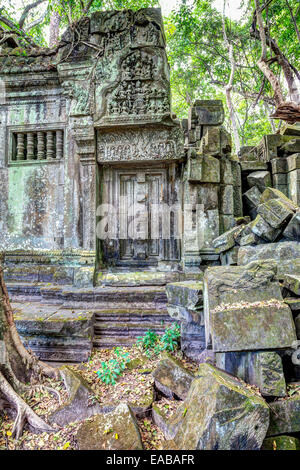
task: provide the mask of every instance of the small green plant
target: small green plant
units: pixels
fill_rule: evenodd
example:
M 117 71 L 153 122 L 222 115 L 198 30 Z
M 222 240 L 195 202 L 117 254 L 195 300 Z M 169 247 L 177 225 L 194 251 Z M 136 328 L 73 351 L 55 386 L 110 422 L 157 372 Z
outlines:
M 151 355 L 151 350 L 156 346 L 159 339 L 158 335 L 154 330 L 150 329 L 148 329 L 144 336 L 141 336 L 137 338 L 137 343 L 145 352 L 148 357 L 150 353 Z
M 178 348 L 180 337 L 180 327 L 177 323 L 171 327 L 167 328 L 162 336 L 159 336 L 155 331 L 150 329 L 146 332 L 144 336 L 138 338 L 137 343 L 140 348 L 144 351 L 148 358 L 152 355 L 158 355 L 160 352 L 165 351 L 173 352 Z
M 180 337 L 180 327 L 176 322 L 176 324 L 171 327 L 172 328 L 167 328 L 161 338 L 160 341 L 162 344 L 162 350 L 166 350 L 167 351 L 172 352 L 178 348 Z
M 105 362 L 105 361 L 101 362 L 101 368 L 95 372 L 102 381 L 103 382 L 108 385 L 116 385 L 116 379 L 121 376 L 127 365 L 130 361 L 129 357 L 129 353 L 123 352 L 122 348 L 116 347 L 118 348 L 114 348 L 114 355 L 117 357 Z

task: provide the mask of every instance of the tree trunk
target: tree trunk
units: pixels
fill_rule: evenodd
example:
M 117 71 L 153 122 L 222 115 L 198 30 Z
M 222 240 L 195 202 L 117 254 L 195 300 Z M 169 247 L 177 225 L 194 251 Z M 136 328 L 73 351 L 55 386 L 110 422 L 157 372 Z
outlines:
M 61 18 L 59 12 L 55 10 L 53 10 L 53 11 L 50 18 L 50 25 L 49 44 L 50 48 L 57 46 L 59 41 L 59 33 Z
M 231 68 L 230 76 L 227 85 L 225 86 L 225 90 L 226 100 L 230 115 L 230 118 L 232 126 L 234 138 L 236 153 L 240 152 L 240 140 L 234 106 L 232 100 L 231 93 L 233 88 L 233 84 L 236 67 L 236 64 L 234 56 L 233 45 L 229 42 L 226 31 L 225 16 L 225 0 L 224 0 L 223 11 L 222 23 L 223 29 L 223 35 L 224 41 L 228 51 Z
M 2 269 L 0 265 L 0 395 L 8 404 L 8 405 L 16 410 L 17 414 L 13 429 L 13 436 L 17 438 L 21 436 L 26 421 L 34 432 L 49 432 L 53 429 L 39 417 L 21 397 L 19 394 L 29 390 L 30 386 L 24 384 L 32 378 L 43 375 L 57 378 L 58 374 L 55 369 L 39 361 L 33 353 L 25 348 L 16 329 L 11 308 L 8 293 L 4 282 Z
M 281 104 L 284 100 L 283 93 L 282 93 L 280 81 L 271 69 L 268 62 L 267 55 L 267 47 L 266 34 L 263 22 L 261 9 L 260 0 L 255 0 L 256 16 L 261 44 L 261 56 L 257 63 L 259 68 L 269 82 L 273 90 L 274 94 L 274 99 L 277 106 Z

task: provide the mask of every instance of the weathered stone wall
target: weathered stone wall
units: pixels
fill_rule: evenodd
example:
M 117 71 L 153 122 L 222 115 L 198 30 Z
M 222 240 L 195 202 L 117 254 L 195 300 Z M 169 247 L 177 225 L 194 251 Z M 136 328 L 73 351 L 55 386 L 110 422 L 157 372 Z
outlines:
M 13 160 L 13 134 L 18 133 L 42 130 L 63 129 L 66 121 L 66 100 L 59 95 L 59 86 L 57 74 L 50 73 L 41 83 L 40 74 L 27 72 L 20 73 L 5 75 L 6 91 L 5 103 L 1 107 L 1 125 L 0 129 L 1 137 L 0 159 L 1 185 L 1 231 L 3 235 L 1 242 L 1 249 L 25 249 L 38 248 L 57 249 L 62 247 L 64 234 L 64 186 L 65 182 L 64 159 L 58 160 Z M 64 153 L 66 157 L 69 153 L 68 139 L 64 137 Z
M 96 205 L 106 200 L 103 176 L 112 164 L 111 177 L 113 182 L 116 164 L 132 171 L 138 170 L 138 192 L 142 200 L 143 176 L 160 171 L 167 174 L 167 180 L 163 182 L 165 194 L 172 193 L 172 199 L 181 202 L 179 184 L 180 166 L 173 163 L 183 159 L 183 134 L 171 115 L 169 71 L 165 50 L 165 42 L 161 15 L 158 9 L 145 9 L 137 12 L 129 11 L 96 12 L 89 18 L 83 18 L 74 30 L 68 28 L 56 50 L 30 51 L 20 55 L 20 51 L 7 44 L 2 48 L 0 77 L 5 84 L 5 97 L 0 107 L 1 117 L 0 142 L 1 199 L 0 220 L 3 236 L 0 249 L 9 253 L 15 250 L 29 250 L 34 258 L 33 249 L 43 257 L 48 250 L 79 250 L 98 251 L 98 259 L 103 259 L 103 242 L 96 243 Z M 168 242 L 158 260 L 180 260 L 180 242 Z M 118 195 L 118 180 L 112 190 L 114 194 Z M 113 203 L 116 197 L 109 197 L 107 203 Z

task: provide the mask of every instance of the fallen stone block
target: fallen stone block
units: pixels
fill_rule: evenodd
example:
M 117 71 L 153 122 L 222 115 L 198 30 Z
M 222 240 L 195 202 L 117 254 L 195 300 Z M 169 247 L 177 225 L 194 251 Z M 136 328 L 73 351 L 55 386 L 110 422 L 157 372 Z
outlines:
M 283 278 L 283 285 L 292 292 L 298 296 L 300 296 L 300 271 L 298 275 L 285 274 Z
M 291 347 L 296 338 L 292 315 L 289 307 L 282 302 L 276 301 L 260 301 L 256 303 L 252 301 L 246 305 L 235 304 L 223 310 L 210 312 L 213 318 L 212 345 L 214 351 L 235 351 L 246 350 L 269 349 L 275 349 Z M 264 331 L 263 337 L 260 333 Z
M 155 380 L 155 385 L 158 390 L 166 396 L 170 398 L 177 397 L 183 400 L 187 394 L 194 377 L 191 373 L 182 367 L 180 363 L 173 358 L 168 354 L 164 352 L 164 356 L 153 373 L 153 376 Z
M 140 433 L 137 422 L 133 413 L 129 406 L 125 403 L 121 403 L 114 411 L 104 414 L 94 416 L 82 424 L 79 428 L 75 436 L 79 450 L 143 450 L 143 446 Z
M 251 209 L 256 209 L 260 203 L 261 194 L 262 194 L 260 190 L 255 186 L 252 186 L 248 191 L 243 194 L 243 199 L 245 204 L 248 209 L 253 210 Z
M 50 415 L 49 420 L 50 423 L 54 423 L 62 427 L 67 425 L 72 422 L 81 421 L 101 412 L 101 405 L 96 401 L 92 405 L 90 401 L 94 394 L 92 389 L 87 382 L 83 379 L 81 375 L 72 370 L 69 366 L 64 366 L 60 368 L 60 372 L 63 379 L 69 397 L 68 401 L 58 408 L 55 412 Z
M 247 177 L 247 181 L 250 187 L 256 186 L 261 192 L 265 190 L 265 188 L 272 186 L 271 180 L 271 176 L 269 171 L 257 171 L 250 173 Z
M 17 329 L 25 344 L 33 350 L 41 360 L 54 361 L 61 361 L 80 362 L 87 361 L 92 351 L 94 331 L 94 324 L 95 318 L 94 313 L 86 311 L 73 311 L 69 309 L 64 309 L 56 305 L 31 304 L 29 309 L 25 303 L 24 307 L 20 308 L 14 312 L 14 316 Z
M 275 229 L 281 228 L 288 223 L 291 218 L 293 217 L 294 213 L 285 202 L 280 199 L 272 199 L 263 203 L 258 206 L 257 211 L 261 216 L 269 225 Z
M 299 392 L 297 395 L 287 398 L 278 400 L 272 403 L 269 403 L 270 409 L 270 425 L 268 430 L 267 435 L 270 436 L 288 433 L 295 433 L 300 432 L 300 397 Z
M 298 315 L 297 316 L 295 320 L 296 330 L 297 338 L 300 339 L 300 314 Z
M 236 352 L 216 353 L 216 366 L 230 374 L 243 380 L 247 383 L 257 386 L 263 396 L 271 396 L 282 397 L 286 396 L 286 386 L 281 358 L 278 353 L 271 351 L 264 351 L 254 352 Z
M 251 450 L 260 449 L 268 429 L 269 417 L 268 406 L 260 395 L 249 389 L 244 383 L 207 363 L 200 365 L 198 375 L 192 383 L 187 397 L 181 408 L 177 410 L 174 421 L 181 421 L 173 441 L 178 449 L 187 450 Z
M 263 239 L 269 242 L 273 242 L 278 238 L 281 233 L 281 230 L 279 229 L 274 228 L 270 225 L 258 214 L 256 218 L 249 225 L 249 226 L 254 234 Z
M 292 155 L 291 154 L 288 158 L 287 156 L 287 163 L 288 171 L 291 172 L 289 171 L 299 170 L 300 168 L 300 153 L 296 153 Z
M 261 448 L 261 450 L 275 450 L 279 451 L 284 450 L 300 450 L 300 440 L 294 437 L 285 435 L 281 436 L 275 436 L 270 438 L 266 438 L 263 442 L 263 444 Z
M 283 233 L 283 235 L 286 239 L 291 240 L 296 240 L 294 241 L 300 240 L 300 210 L 293 215 L 293 216 L 291 220 L 290 220 Z
M 273 243 L 254 246 L 247 246 L 239 248 L 238 259 L 238 265 L 245 265 L 253 261 L 269 260 L 272 259 L 276 261 L 282 262 L 288 260 L 294 260 L 300 257 L 300 242 L 292 242 L 288 241 L 288 242 Z
M 242 236 L 239 240 L 239 245 L 242 246 L 252 245 L 256 245 L 259 243 L 260 239 L 251 231 L 251 233 L 246 234 Z M 239 262 L 235 263 L 238 264 L 238 263 Z M 238 252 L 237 255 L 238 257 Z
M 242 231 L 245 226 L 244 225 L 240 225 L 235 227 L 228 231 L 224 233 L 220 236 L 214 239 L 213 243 L 213 247 L 214 247 L 216 253 L 221 253 L 226 251 L 233 247 L 235 245 L 236 239 L 238 236 Z
M 182 282 L 178 282 L 167 284 L 166 289 L 168 301 L 168 311 L 170 316 L 179 320 L 188 322 L 192 321 L 201 323 L 201 317 L 203 322 L 203 281 L 184 281 Z
M 239 246 L 235 246 L 234 247 L 224 253 L 221 253 L 220 256 L 221 265 L 236 265 L 237 263 Z
M 159 407 L 154 403 L 153 402 L 152 409 L 152 418 L 155 425 L 159 427 L 162 432 L 163 432 L 165 439 L 169 440 L 173 439 L 178 429 L 179 423 L 180 425 L 180 419 L 178 423 L 173 422 L 173 424 L 171 421 Z
M 275 158 L 271 160 L 271 164 L 273 179 L 275 174 L 285 174 L 288 172 L 287 163 L 287 159 L 285 158 Z
M 218 352 L 285 348 L 291 346 L 296 338 L 295 327 L 290 309 L 283 301 L 279 283 L 275 281 L 276 267 L 272 262 L 259 263 L 253 262 L 246 266 L 232 266 L 212 267 L 207 269 L 204 276 L 204 310 L 206 343 L 207 347 L 211 344 L 214 351 Z M 264 336 L 260 332 L 264 330 Z
M 280 262 L 278 260 L 277 265 L 277 269 L 276 278 L 281 281 L 284 279 L 285 274 L 290 273 L 288 274 L 295 275 L 293 274 L 298 275 L 300 271 L 300 258 L 297 258 L 293 259 L 288 259 L 284 261 Z
M 300 140 L 299 138 L 295 138 L 295 139 L 290 140 L 287 142 L 283 143 L 280 147 L 280 149 L 284 151 L 285 154 L 295 153 L 300 152 Z
M 190 323 L 181 322 L 181 337 L 180 342 L 181 350 L 185 356 L 197 362 L 198 362 L 202 351 L 205 347 L 205 328 L 203 324 L 199 325 L 199 323 L 189 322 Z M 204 316 L 203 321 L 204 323 Z
M 278 199 L 282 202 L 287 206 L 288 206 L 291 211 L 296 211 L 298 207 L 297 206 L 296 204 L 283 193 L 279 190 L 275 188 L 270 187 L 265 189 L 265 190 L 262 194 L 260 199 L 260 203 L 265 203 L 273 199 Z

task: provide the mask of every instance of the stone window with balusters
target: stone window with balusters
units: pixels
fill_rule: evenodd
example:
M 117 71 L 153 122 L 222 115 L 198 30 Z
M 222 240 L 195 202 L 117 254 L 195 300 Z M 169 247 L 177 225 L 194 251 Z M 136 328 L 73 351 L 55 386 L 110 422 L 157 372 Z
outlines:
M 38 161 L 42 162 L 45 161 L 57 161 L 63 159 L 64 135 L 62 129 L 56 130 L 50 130 L 46 130 L 14 131 L 12 133 L 10 157 L 10 163 L 16 163 Z

